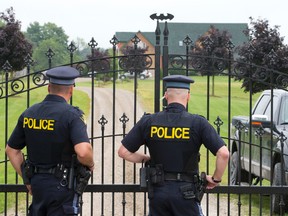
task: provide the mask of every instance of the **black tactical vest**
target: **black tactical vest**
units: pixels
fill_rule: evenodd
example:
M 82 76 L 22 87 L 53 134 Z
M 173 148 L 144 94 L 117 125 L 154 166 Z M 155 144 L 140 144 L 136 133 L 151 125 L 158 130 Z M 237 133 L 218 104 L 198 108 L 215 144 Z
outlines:
M 193 116 L 185 111 L 175 112 L 164 111 L 155 114 L 151 116 L 151 122 L 150 131 L 148 135 L 147 143 L 152 161 L 156 164 L 162 164 L 164 171 L 169 172 L 198 172 L 198 154 L 199 154 L 197 146 L 193 144 L 192 129 L 193 131 Z

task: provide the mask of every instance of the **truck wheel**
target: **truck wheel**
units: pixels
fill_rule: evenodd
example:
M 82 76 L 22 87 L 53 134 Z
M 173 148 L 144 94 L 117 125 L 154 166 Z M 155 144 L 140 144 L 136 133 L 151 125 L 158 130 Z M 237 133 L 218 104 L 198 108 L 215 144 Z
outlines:
M 272 186 L 281 186 L 281 163 L 276 163 L 274 167 L 273 178 Z M 272 194 L 272 209 L 274 213 L 280 213 L 280 204 L 279 206 L 281 199 L 282 194 Z M 283 200 L 285 204 L 284 210 L 287 211 L 288 207 L 287 203 L 288 199 L 287 200 L 287 195 L 283 195 Z M 284 183 L 283 181 L 283 185 L 286 185 L 285 181 Z
M 230 161 L 230 184 L 233 185 L 238 185 L 242 182 L 248 182 L 249 184 L 249 173 L 246 171 L 242 169 L 241 170 L 241 176 L 240 183 L 238 179 L 239 177 L 239 160 L 238 151 L 234 151 L 232 155 Z

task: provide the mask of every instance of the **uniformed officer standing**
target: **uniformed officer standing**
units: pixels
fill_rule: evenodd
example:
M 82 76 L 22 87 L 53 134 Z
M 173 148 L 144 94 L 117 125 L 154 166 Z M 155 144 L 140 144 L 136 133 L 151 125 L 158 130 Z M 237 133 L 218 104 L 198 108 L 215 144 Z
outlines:
M 21 177 L 25 173 L 20 170 L 24 160 L 21 150 L 25 147 L 27 148 L 27 161 L 28 173 L 30 181 L 27 185 L 29 192 L 33 197 L 31 206 L 29 208 L 29 215 L 38 216 L 52 216 L 75 215 L 79 214 L 79 208 L 78 203 L 79 195 L 74 192 L 75 181 L 68 189 L 69 174 L 75 169 L 72 162 L 73 155 L 77 157 L 75 164 L 79 163 L 93 171 L 94 167 L 93 154 L 92 148 L 87 133 L 87 128 L 82 111 L 76 107 L 72 106 L 68 103 L 73 93 L 75 78 L 79 76 L 79 72 L 74 68 L 66 66 L 49 69 L 46 74 L 49 78 L 48 91 L 49 93 L 43 101 L 30 107 L 22 113 L 12 134 L 8 141 L 6 148 L 6 152 L 14 168 Z
M 180 216 L 203 215 L 199 202 L 193 196 L 197 193 L 195 185 L 199 179 L 198 156 L 200 147 L 203 143 L 216 157 L 216 163 L 215 170 L 212 176 L 208 175 L 206 177 L 208 183 L 207 188 L 212 189 L 220 183 L 228 162 L 229 156 L 228 150 L 224 142 L 205 118 L 198 115 L 188 113 L 185 109 L 190 98 L 190 83 L 195 82 L 186 76 L 176 75 L 172 75 L 162 78 L 166 83 L 166 91 L 164 97 L 166 98 L 168 105 L 164 111 L 149 115 L 144 115 L 124 138 L 118 152 L 120 157 L 131 162 L 138 163 L 149 161 L 149 165 L 158 167 L 155 173 L 159 173 L 159 178 L 153 186 L 154 195 L 149 197 L 149 216 Z M 137 151 L 141 145 L 146 145 L 149 150 L 150 156 Z M 155 180 L 158 174 L 152 178 Z M 159 171 L 159 166 L 162 170 Z

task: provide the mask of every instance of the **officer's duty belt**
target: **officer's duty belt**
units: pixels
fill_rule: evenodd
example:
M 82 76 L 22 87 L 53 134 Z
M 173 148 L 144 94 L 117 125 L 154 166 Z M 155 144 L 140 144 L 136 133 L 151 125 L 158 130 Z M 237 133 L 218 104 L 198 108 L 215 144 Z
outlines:
M 164 175 L 164 180 L 171 181 L 183 181 L 188 182 L 197 183 L 198 179 L 198 175 L 194 174 L 191 174 L 189 175 L 185 173 L 173 173 L 165 172 Z
M 34 169 L 34 174 L 55 174 L 57 167 L 48 168 L 44 168 L 36 167 Z

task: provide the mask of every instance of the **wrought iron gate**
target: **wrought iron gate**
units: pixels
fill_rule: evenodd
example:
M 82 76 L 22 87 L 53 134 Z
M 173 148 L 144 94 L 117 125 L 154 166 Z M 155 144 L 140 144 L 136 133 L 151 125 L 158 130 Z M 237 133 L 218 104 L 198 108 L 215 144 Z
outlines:
M 227 113 L 218 113 L 210 108 L 210 103 L 221 103 L 211 95 L 211 80 L 215 74 L 207 73 L 206 98 L 206 111 L 202 114 L 214 124 L 218 132 L 230 148 L 231 138 L 231 109 L 233 105 L 231 87 L 233 79 L 233 47 L 230 43 L 228 47 L 230 59 L 221 59 L 211 56 L 199 57 L 194 65 L 189 63 L 190 57 L 188 50 L 192 42 L 188 37 L 184 38 L 186 54 L 182 55 L 169 53 L 168 41 L 169 35 L 167 20 L 174 16 L 154 15 L 152 18 L 157 20 L 155 35 L 155 53 L 142 55 L 146 63 L 139 66 L 139 55 L 131 56 L 116 55 L 118 39 L 114 36 L 111 41 L 113 53 L 111 57 L 103 58 L 94 58 L 94 51 L 97 45 L 93 38 L 90 43 L 92 59 L 79 62 L 73 62 L 73 54 L 74 50 L 71 44 L 68 48 L 71 59 L 70 65 L 80 70 L 82 75 L 92 70 L 91 77 L 82 77 L 78 79 L 76 89 L 87 94 L 90 99 L 90 109 L 88 119 L 89 132 L 95 155 L 96 169 L 83 197 L 83 206 L 82 215 L 148 215 L 148 202 L 146 192 L 139 187 L 139 176 L 138 171 L 141 165 L 131 164 L 124 161 L 117 156 L 117 149 L 123 137 L 147 110 L 143 109 L 140 102 L 139 85 L 145 85 L 146 80 L 138 80 L 136 75 L 131 81 L 134 85 L 130 91 L 121 89 L 117 80 L 120 73 L 133 69 L 150 70 L 155 76 L 151 79 L 154 88 L 150 96 L 153 100 L 153 109 L 148 112 L 159 112 L 162 106 L 160 98 L 163 91 L 161 76 L 166 76 L 172 71 L 177 70 L 186 75 L 199 66 L 209 59 L 213 62 L 214 67 L 210 69 L 227 78 L 227 96 L 226 101 Z M 272 214 L 268 206 L 266 211 L 262 210 L 265 201 L 266 206 L 271 202 L 268 196 L 272 194 L 280 194 L 287 190 L 287 186 L 276 187 L 271 185 L 263 186 L 256 186 L 251 184 L 234 186 L 230 184 L 229 176 L 230 166 L 227 171 L 228 175 L 223 185 L 208 192 L 202 202 L 204 215 L 253 215 L 252 208 L 256 208 L 259 215 Z M 2 66 L 5 76 L 0 88 L 0 102 L 5 112 L 1 114 L 1 131 L 3 139 L 6 142 L 11 131 L 10 116 L 15 114 L 12 108 L 17 96 L 24 97 L 28 107 L 34 102 L 33 94 L 37 89 L 46 87 L 45 70 L 32 72 L 31 67 L 33 60 L 27 55 L 26 64 L 26 73 L 13 79 L 9 79 L 9 74 L 13 70 L 8 62 Z M 12 170 L 4 151 L 5 147 L 4 142 L 0 149 L 1 157 L 0 168 L 1 172 L 0 193 L 1 201 L 0 213 L 4 215 L 26 215 L 31 198 L 26 192 L 21 180 Z M 101 81 L 95 81 L 98 75 L 108 75 L 112 80 L 111 84 L 102 88 Z M 206 158 L 206 172 L 211 173 L 209 164 L 210 160 L 208 151 L 202 158 Z M 54 57 L 50 55 L 48 50 L 47 54 L 49 69 Z M 253 96 L 250 92 L 248 110 L 252 108 Z M 132 39 L 136 49 L 140 38 L 136 36 Z M 159 20 L 164 21 L 163 35 L 160 28 Z M 119 99 L 124 100 L 125 106 L 120 108 Z M 266 70 L 267 74 L 278 73 L 271 70 Z M 266 83 L 269 88 L 275 87 L 270 83 Z M 224 72 L 223 63 L 228 64 Z M 225 116 L 227 123 L 220 120 Z M 103 101 L 110 101 L 104 107 Z M 99 103 L 99 98 L 106 98 Z M 82 80 L 87 85 L 81 85 Z M 263 78 L 260 82 L 267 82 Z M 163 37 L 163 43 L 159 42 Z

